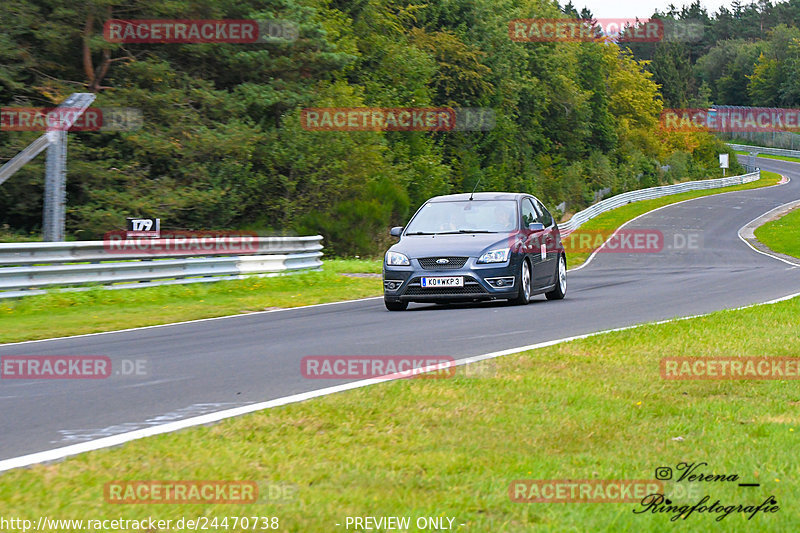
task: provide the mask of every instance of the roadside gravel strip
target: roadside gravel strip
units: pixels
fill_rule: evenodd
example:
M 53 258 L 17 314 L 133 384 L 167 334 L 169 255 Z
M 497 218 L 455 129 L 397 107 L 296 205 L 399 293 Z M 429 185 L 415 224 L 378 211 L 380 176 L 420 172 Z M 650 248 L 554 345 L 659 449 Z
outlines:
M 789 200 L 800 199 L 800 164 L 765 159 L 761 167 L 788 176 L 793 181 L 779 186 L 707 196 L 660 208 L 630 221 L 625 228 L 662 231 L 665 245 L 659 253 L 596 253 L 589 265 L 570 273 L 568 298 L 557 303 L 538 299 L 525 308 L 498 303 L 447 306 L 415 305 L 403 313 L 386 313 L 379 298 L 197 321 L 124 331 L 23 343 L 0 345 L 0 355 L 88 355 L 109 357 L 113 369 L 132 361 L 145 361 L 144 374 L 134 377 L 114 374 L 107 379 L 67 380 L 0 380 L 0 471 L 32 464 L 250 412 L 380 382 L 376 380 L 307 380 L 301 373 L 301 358 L 312 355 L 427 355 L 452 357 L 462 363 L 554 344 L 593 333 L 771 301 L 800 293 L 800 268 L 755 252 L 739 239 L 739 228 Z

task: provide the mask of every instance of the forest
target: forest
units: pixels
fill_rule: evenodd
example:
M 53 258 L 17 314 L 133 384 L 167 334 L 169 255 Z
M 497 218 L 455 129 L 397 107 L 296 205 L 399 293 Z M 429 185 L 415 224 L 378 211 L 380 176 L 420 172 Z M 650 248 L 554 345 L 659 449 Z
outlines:
M 680 9 L 672 8 L 664 12 L 656 12 L 652 17 L 680 21 L 691 21 L 702 25 L 701 38 L 694 41 L 645 43 L 641 42 L 624 43 L 637 60 L 649 61 L 647 68 L 659 86 L 664 106 L 670 108 L 695 107 L 699 108 L 716 105 L 779 107 L 797 107 L 800 103 L 800 4 L 799 0 L 777 3 L 765 0 L 745 5 L 735 0 L 729 8 L 722 6 L 716 13 L 709 14 L 699 1 Z
M 429 196 L 477 189 L 533 193 L 564 218 L 594 202 L 599 190 L 609 194 L 666 183 L 719 176 L 718 154 L 729 149 L 711 133 L 669 131 L 658 125 L 662 108 L 728 103 L 739 105 L 793 105 L 800 94 L 798 29 L 787 25 L 800 14 L 800 0 L 777 6 L 765 2 L 709 15 L 698 5 L 654 15 L 675 20 L 701 20 L 705 31 L 698 42 L 515 42 L 509 38 L 509 20 L 593 16 L 589 11 L 548 1 L 476 0 L 435 0 L 416 4 L 395 0 L 87 0 L 3 0 L 0 19 L 0 103 L 4 108 L 56 106 L 74 91 L 96 93 L 95 107 L 140 109 L 142 126 L 129 130 L 73 131 L 68 134 L 67 231 L 70 239 L 99 239 L 108 231 L 124 229 L 126 216 L 159 217 L 164 229 L 238 229 L 270 234 L 323 234 L 327 255 L 378 255 L 389 240 L 387 227 L 403 224 Z M 492 110 L 492 127 L 443 131 L 311 131 L 300 124 L 304 108 L 398 108 L 439 107 Z M 297 36 L 250 43 L 124 43 L 105 38 L 104 25 L 115 19 L 244 20 L 291 22 Z M 0 235 L 35 236 L 40 232 L 44 173 L 43 154 L 0 186 Z M 0 131 L 0 163 L 6 162 L 42 133 L 33 131 Z

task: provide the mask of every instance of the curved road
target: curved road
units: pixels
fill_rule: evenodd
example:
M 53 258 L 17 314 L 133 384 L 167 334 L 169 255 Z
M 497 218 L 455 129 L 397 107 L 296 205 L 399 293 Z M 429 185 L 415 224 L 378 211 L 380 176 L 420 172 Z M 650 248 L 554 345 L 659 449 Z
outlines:
M 106 355 L 118 370 L 124 361 L 145 360 L 142 376 L 87 380 L 0 380 L 0 460 L 83 442 L 209 412 L 328 387 L 339 382 L 303 379 L 299 362 L 305 355 L 444 355 L 457 359 L 597 331 L 763 302 L 800 291 L 800 269 L 753 251 L 736 236 L 739 228 L 778 205 L 800 198 L 800 164 L 759 159 L 763 169 L 776 171 L 793 178 L 789 185 L 709 196 L 663 208 L 634 220 L 627 228 L 662 230 L 665 247 L 660 253 L 599 253 L 589 265 L 570 274 L 567 299 L 550 303 L 540 296 L 526 308 L 497 303 L 443 307 L 414 304 L 404 313 L 388 313 L 379 299 L 255 314 L 105 334 L 14 344 L 0 345 L 0 355 Z

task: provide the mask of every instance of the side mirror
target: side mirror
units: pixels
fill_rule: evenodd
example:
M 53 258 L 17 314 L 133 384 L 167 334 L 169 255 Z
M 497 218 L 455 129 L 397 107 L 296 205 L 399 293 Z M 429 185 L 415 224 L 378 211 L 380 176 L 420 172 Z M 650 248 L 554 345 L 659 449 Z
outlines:
M 542 223 L 538 222 L 533 222 L 529 224 L 528 225 L 528 229 L 532 231 L 542 231 L 546 228 L 545 227 Z
M 397 226 L 390 229 L 390 235 L 394 237 L 400 237 L 402 232 L 404 228 L 403 226 Z

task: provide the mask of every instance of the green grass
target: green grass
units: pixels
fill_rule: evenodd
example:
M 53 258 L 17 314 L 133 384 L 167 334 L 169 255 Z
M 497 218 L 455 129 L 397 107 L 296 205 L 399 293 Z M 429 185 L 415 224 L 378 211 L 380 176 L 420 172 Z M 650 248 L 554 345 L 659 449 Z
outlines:
M 3 225 L 0 229 L 0 243 L 33 242 L 37 241 L 41 242 L 41 235 L 23 235 L 9 231 L 8 225 Z
M 279 516 L 282 531 L 313 532 L 346 530 L 341 525 L 347 516 L 455 516 L 458 531 L 493 532 L 550 531 L 747 531 L 776 532 L 795 531 L 800 520 L 800 465 L 797 460 L 800 412 L 796 381 L 665 381 L 660 378 L 659 361 L 668 356 L 794 356 L 800 354 L 800 298 L 772 305 L 715 313 L 705 317 L 611 333 L 494 360 L 494 370 L 483 377 L 395 381 L 255 413 L 213 425 L 135 441 L 116 448 L 79 455 L 54 465 L 41 465 L 0 475 L 0 499 L 5 517 L 108 518 L 262 516 Z M 507 492 L 512 479 L 652 479 L 657 466 L 707 461 L 704 473 L 737 474 L 740 482 L 761 483 L 759 488 L 740 488 L 734 483 L 680 483 L 680 490 L 693 496 L 674 497 L 675 504 L 696 503 L 704 494 L 729 504 L 757 504 L 774 494 L 781 510 L 748 521 L 739 513 L 718 522 L 705 513 L 671 523 L 668 515 L 634 514 L 635 503 L 512 503 Z M 290 486 L 295 490 L 286 502 L 247 505 L 111 505 L 104 502 L 103 485 L 111 480 L 246 480 Z
M 779 219 L 769 222 L 758 228 L 754 232 L 757 239 L 774 251 L 795 257 L 800 258 L 800 209 L 794 209 Z
M 788 156 L 771 155 L 765 154 L 760 154 L 756 157 L 761 158 L 766 158 L 786 161 L 793 162 L 800 162 L 800 158 Z M 736 151 L 737 154 L 745 155 L 749 155 L 749 152 Z
M 322 272 L 312 272 L 280 277 L 175 286 L 110 291 L 99 288 L 84 292 L 50 292 L 44 295 L 14 299 L 0 300 L 0 343 L 91 333 L 257 311 L 277 307 L 292 307 L 382 295 L 381 279 L 341 276 L 347 273 L 381 273 L 381 259 L 347 259 L 325 260 Z M 582 226 L 579 231 L 601 231 L 609 233 L 625 222 L 654 208 L 690 198 L 722 192 L 754 188 L 774 184 L 777 180 L 778 174 L 763 172 L 761 180 L 746 185 L 708 191 L 697 191 L 646 201 L 633 203 L 602 215 Z M 571 254 L 568 249 L 569 268 L 580 265 L 589 257 L 589 252 Z
M 760 180 L 745 184 L 719 189 L 693 191 L 632 203 L 602 214 L 579 227 L 576 233 L 586 232 L 592 235 L 595 231 L 604 234 L 609 234 L 626 222 L 640 215 L 657 208 L 690 199 L 721 193 L 759 188 L 776 184 L 780 179 L 780 175 L 774 172 L 762 171 Z M 576 253 L 570 253 L 566 240 L 565 244 L 568 261 L 568 267 L 572 268 L 583 264 L 591 254 L 591 251 L 580 251 Z
M 382 295 L 381 279 L 371 278 L 354 278 L 341 275 L 346 272 L 380 272 L 382 262 L 363 260 L 330 260 L 324 262 L 323 270 L 276 277 L 123 290 L 106 290 L 99 287 L 83 292 L 57 292 L 17 299 L 0 300 L 0 343 L 97 332 L 258 311 L 277 307 L 286 308 Z
M 800 162 L 800 158 L 788 156 L 772 155 L 762 154 L 757 157 L 760 157 L 779 160 L 793 162 Z
M 324 270 L 329 272 L 342 273 L 382 273 L 382 258 L 372 259 L 345 259 L 325 260 L 323 257 L 324 263 Z

